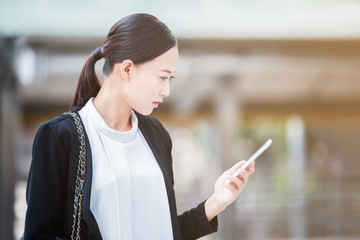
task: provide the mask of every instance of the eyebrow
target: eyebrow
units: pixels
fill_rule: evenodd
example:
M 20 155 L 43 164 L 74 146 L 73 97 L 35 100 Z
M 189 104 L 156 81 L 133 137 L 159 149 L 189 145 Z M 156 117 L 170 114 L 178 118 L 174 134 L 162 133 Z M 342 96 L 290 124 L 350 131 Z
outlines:
M 163 69 L 164 70 L 159 70 L 170 74 L 171 74 L 173 73 L 169 70 Z M 174 74 L 176 72 L 175 70 Z

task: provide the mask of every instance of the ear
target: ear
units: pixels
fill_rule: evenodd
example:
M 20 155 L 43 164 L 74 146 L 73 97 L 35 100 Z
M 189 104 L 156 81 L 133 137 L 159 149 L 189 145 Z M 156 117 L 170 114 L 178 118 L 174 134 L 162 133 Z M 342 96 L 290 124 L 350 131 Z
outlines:
M 130 72 L 134 70 L 134 65 L 132 61 L 130 60 L 125 60 L 121 63 L 120 68 L 120 73 L 123 79 L 127 81 L 130 79 Z

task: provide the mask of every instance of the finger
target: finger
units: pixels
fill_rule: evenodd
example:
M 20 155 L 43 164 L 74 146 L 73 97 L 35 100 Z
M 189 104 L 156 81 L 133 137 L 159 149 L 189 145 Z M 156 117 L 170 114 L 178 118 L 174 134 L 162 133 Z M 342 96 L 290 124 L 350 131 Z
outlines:
M 251 163 L 247 169 L 247 171 L 250 175 L 251 174 L 255 171 L 255 161 L 252 163 Z
M 244 160 L 237 162 L 236 164 L 232 166 L 229 170 L 226 171 L 228 175 L 229 174 L 233 174 L 237 172 L 241 167 L 242 166 L 244 165 L 246 161 Z
M 232 181 L 233 180 L 239 181 L 245 183 L 246 183 L 248 178 L 248 174 L 246 174 L 245 170 L 238 170 L 240 171 L 236 173 L 238 174 L 234 174 L 228 175 L 226 177 L 226 182 L 224 183 L 228 183 Z
M 242 184 L 243 185 L 244 183 L 241 178 L 240 180 L 238 177 L 235 177 L 231 175 L 230 176 L 229 175 L 225 184 L 225 186 L 230 186 L 236 189 L 237 190 L 239 190 Z
M 235 177 L 241 181 L 241 182 L 246 183 L 246 179 L 243 175 L 243 174 L 240 173 L 238 176 Z
M 239 179 L 244 183 L 246 184 L 249 178 L 249 176 L 251 173 L 246 170 L 242 169 L 239 171 L 239 175 L 236 177 Z
M 239 172 L 231 173 L 230 175 L 230 172 L 226 174 L 224 174 L 223 179 L 223 183 L 224 181 L 225 185 L 230 183 L 233 180 L 237 180 L 235 181 L 242 180 L 243 180 L 243 177 L 239 175 Z
M 242 171 L 246 171 L 241 169 L 241 167 L 247 162 L 244 160 L 238 162 L 229 169 L 223 173 L 222 177 L 220 178 L 225 179 L 225 184 L 231 183 L 230 182 L 230 180 L 228 178 L 229 175 L 232 175 L 234 177 L 238 177 L 241 170 Z M 242 178 L 241 176 L 240 178 Z

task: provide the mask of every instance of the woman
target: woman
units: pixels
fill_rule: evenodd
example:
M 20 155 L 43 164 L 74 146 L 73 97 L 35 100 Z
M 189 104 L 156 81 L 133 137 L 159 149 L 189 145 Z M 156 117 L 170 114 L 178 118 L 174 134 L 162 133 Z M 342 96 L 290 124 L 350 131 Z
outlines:
M 84 142 L 87 150 L 81 150 L 86 157 L 86 165 L 82 166 L 84 170 L 84 188 L 78 181 L 79 147 L 84 144 L 79 142 L 78 131 L 81 127 L 75 125 L 71 114 L 59 115 L 39 128 L 34 141 L 32 162 L 29 175 L 27 190 L 27 208 L 24 239 L 74 239 L 77 235 L 82 239 L 152 239 L 156 240 L 169 239 L 194 239 L 217 231 L 217 215 L 233 202 L 246 185 L 249 175 L 254 172 L 254 163 L 246 170 L 241 170 L 238 177 L 231 176 L 245 163 L 240 162 L 221 175 L 215 184 L 214 192 L 211 197 L 196 207 L 178 216 L 176 210 L 171 152 L 172 145 L 170 137 L 158 120 L 148 116 L 170 93 L 169 85 L 175 71 L 178 58 L 177 41 L 168 28 L 155 17 L 147 14 L 135 14 L 123 18 L 112 27 L 102 47 L 97 48 L 86 61 L 81 73 L 72 106 L 72 111 L 80 117 L 84 130 Z M 101 87 L 94 70 L 94 64 L 101 58 L 105 59 L 103 70 L 105 78 Z M 83 190 L 83 194 L 78 192 L 79 188 Z

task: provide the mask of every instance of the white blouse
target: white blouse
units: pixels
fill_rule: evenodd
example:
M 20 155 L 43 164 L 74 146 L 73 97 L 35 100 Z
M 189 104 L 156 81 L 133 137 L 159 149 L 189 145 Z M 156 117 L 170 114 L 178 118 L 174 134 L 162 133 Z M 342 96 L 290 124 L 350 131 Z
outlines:
M 121 132 L 109 128 L 95 108 L 93 104 L 93 99 L 90 99 L 87 103 L 79 112 L 88 136 L 91 147 L 93 176 L 91 188 L 90 209 L 94 216 L 98 224 L 102 236 L 104 240 L 128 240 L 135 239 L 166 240 L 173 239 L 172 227 L 169 207 L 164 179 L 162 172 L 154 156 L 138 126 L 138 121 L 136 116 L 133 111 L 131 115 L 132 127 L 131 131 Z

